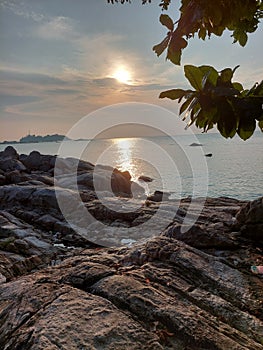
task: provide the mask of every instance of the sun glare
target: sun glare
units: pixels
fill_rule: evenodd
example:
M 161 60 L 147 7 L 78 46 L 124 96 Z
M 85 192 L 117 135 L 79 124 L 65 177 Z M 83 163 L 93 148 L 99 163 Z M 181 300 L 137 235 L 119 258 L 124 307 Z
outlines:
M 127 69 L 123 68 L 119 68 L 121 69 L 118 69 L 114 72 L 113 77 L 114 78 L 121 83 L 128 84 L 131 82 L 131 76 L 130 72 Z

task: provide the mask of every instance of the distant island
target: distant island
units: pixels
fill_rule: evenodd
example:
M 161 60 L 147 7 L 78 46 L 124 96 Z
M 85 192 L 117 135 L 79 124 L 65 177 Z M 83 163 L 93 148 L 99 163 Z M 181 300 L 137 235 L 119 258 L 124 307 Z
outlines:
M 0 143 L 2 144 L 6 144 L 29 143 L 33 143 L 52 142 L 59 142 L 65 140 L 72 140 L 64 135 L 61 135 L 57 134 L 49 135 L 49 134 L 44 136 L 36 135 L 31 135 L 29 134 L 19 139 L 21 140 L 17 141 L 4 141 Z

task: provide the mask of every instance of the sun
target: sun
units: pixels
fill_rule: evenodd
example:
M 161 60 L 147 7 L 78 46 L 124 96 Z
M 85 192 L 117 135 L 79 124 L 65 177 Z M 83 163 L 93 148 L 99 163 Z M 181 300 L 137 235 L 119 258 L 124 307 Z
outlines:
M 113 74 L 113 78 L 115 78 L 118 82 L 126 84 L 129 84 L 131 81 L 131 74 L 127 69 L 123 68 L 118 68 Z

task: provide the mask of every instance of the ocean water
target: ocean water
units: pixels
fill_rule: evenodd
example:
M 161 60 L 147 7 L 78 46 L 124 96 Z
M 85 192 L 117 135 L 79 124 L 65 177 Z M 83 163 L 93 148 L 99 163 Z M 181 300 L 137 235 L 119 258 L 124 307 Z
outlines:
M 261 132 L 257 132 L 249 140 L 243 141 L 236 137 L 231 140 L 226 140 L 216 133 L 212 133 L 196 135 L 197 142 L 203 146 L 190 146 L 190 140 L 187 136 L 134 138 L 120 139 L 100 139 L 89 141 L 66 141 L 62 143 L 55 143 L 17 144 L 13 145 L 19 153 L 29 154 L 33 150 L 37 150 L 44 154 L 59 154 L 63 156 L 71 156 L 81 158 L 96 164 L 104 164 L 116 167 L 121 170 L 127 170 L 131 173 L 133 180 L 137 181 L 140 175 L 148 176 L 154 180 L 146 184 L 138 181 L 145 186 L 146 192 L 150 193 L 156 190 L 160 190 L 170 192 L 172 197 L 177 198 L 185 197 L 190 195 L 215 197 L 224 196 L 240 199 L 250 200 L 263 195 L 263 136 Z M 8 145 L 0 145 L 0 151 L 4 149 Z M 211 157 L 204 156 L 212 153 Z

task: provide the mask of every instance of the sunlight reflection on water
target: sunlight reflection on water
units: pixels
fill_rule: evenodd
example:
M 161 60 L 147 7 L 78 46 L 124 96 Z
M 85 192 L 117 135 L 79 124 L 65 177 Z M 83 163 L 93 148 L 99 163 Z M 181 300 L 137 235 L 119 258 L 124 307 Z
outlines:
M 203 146 L 205 153 L 213 153 L 212 157 L 207 159 L 209 171 L 209 196 L 228 196 L 243 199 L 252 199 L 263 195 L 262 177 L 263 171 L 263 151 L 262 153 L 263 139 L 262 134 L 258 133 L 246 142 L 242 141 L 237 138 L 230 140 L 224 140 L 219 134 L 207 134 L 197 135 Z M 186 196 L 191 193 L 190 184 L 192 180 L 191 168 L 182 158 L 179 154 L 179 150 L 175 143 L 165 137 L 154 137 L 151 141 L 157 143 L 175 159 L 179 172 L 179 177 L 167 166 L 166 161 L 157 155 L 156 156 L 157 167 L 142 159 L 142 155 L 145 154 L 144 160 L 151 156 L 154 157 L 153 150 L 150 144 L 144 143 L 142 138 L 112 139 L 97 139 L 90 142 L 82 155 L 82 159 L 95 163 L 101 163 L 115 167 L 123 171 L 129 170 L 133 180 L 137 181 L 139 176 L 144 175 L 153 178 L 153 182 L 144 185 L 152 192 L 155 190 L 161 190 L 173 192 L 176 194 L 179 180 L 182 181 L 183 190 L 181 195 Z M 18 144 L 14 145 L 18 152 L 27 154 L 34 150 L 38 150 L 44 154 L 56 154 L 60 145 L 59 143 L 49 143 L 27 144 Z M 85 144 L 85 141 L 68 141 L 69 156 L 74 156 L 74 149 L 80 144 Z M 188 138 L 183 136 L 180 142 L 189 146 Z M 157 169 L 162 170 L 165 175 L 161 177 Z M 7 145 L 0 145 L 0 151 L 6 148 Z M 198 147 L 191 147 L 191 152 L 195 152 Z M 103 158 L 99 158 L 104 151 L 105 153 Z

